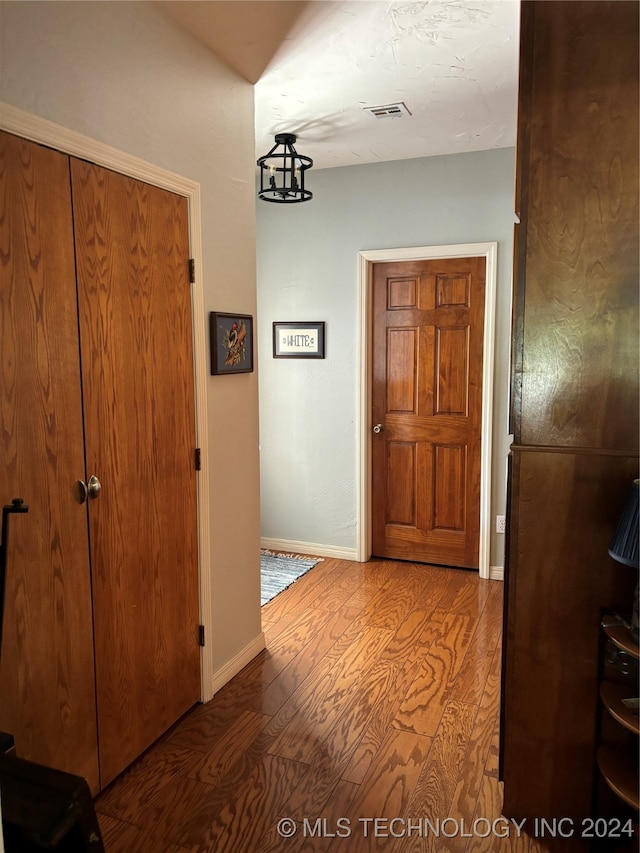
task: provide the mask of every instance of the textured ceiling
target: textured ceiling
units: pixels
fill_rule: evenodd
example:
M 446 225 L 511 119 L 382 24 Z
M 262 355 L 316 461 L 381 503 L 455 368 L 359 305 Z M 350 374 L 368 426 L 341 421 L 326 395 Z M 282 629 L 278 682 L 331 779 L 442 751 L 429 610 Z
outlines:
M 519 3 L 515 0 L 432 0 L 421 2 L 370 0 L 297 2 L 293 0 L 245 2 L 175 0 L 153 3 L 255 85 L 256 157 L 272 147 L 275 132 L 297 133 L 297 151 L 312 157 L 319 168 L 503 147 L 515 145 L 517 90 Z M 376 119 L 363 108 L 403 101 L 410 114 L 401 118 Z

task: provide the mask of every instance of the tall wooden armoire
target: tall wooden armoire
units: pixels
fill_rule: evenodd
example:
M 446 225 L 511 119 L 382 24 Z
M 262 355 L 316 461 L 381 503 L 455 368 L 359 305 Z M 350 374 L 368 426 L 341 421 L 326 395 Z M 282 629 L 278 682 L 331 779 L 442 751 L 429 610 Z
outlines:
M 505 816 L 579 819 L 591 813 L 595 778 L 599 624 L 602 611 L 613 606 L 629 610 L 638 572 L 612 561 L 607 549 L 631 482 L 638 474 L 638 291 L 639 287 L 638 142 L 638 2 L 530 2 L 522 3 L 519 107 L 517 151 L 514 310 L 510 430 L 515 436 L 510 456 L 503 667 L 501 755 Z

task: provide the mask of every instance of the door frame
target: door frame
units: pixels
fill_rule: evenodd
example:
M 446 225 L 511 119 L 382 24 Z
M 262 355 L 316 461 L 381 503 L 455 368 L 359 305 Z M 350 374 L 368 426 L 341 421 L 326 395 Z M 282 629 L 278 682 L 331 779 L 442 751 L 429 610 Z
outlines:
M 88 160 L 103 167 L 185 197 L 188 205 L 190 255 L 195 263 L 195 281 L 191 286 L 194 385 L 196 430 L 194 447 L 199 447 L 201 452 L 201 466 L 197 478 L 197 518 L 200 621 L 208 637 L 212 637 L 211 541 L 208 520 L 210 516 L 209 499 L 208 422 L 206 399 L 206 367 L 207 363 L 205 309 L 202 258 L 202 234 L 200 184 L 115 148 L 4 102 L 0 101 L 0 128 L 10 133 L 56 149 L 62 153 Z M 213 644 L 210 640 L 200 651 L 201 696 L 203 703 L 214 696 Z
M 479 552 L 479 577 L 490 579 L 491 483 L 493 416 L 493 395 L 496 293 L 497 285 L 497 242 L 484 242 L 452 245 L 371 250 L 358 253 L 357 359 L 358 403 L 356 415 L 357 457 L 357 560 L 364 563 L 371 557 L 372 525 L 371 509 L 372 453 L 371 413 L 373 340 L 372 315 L 372 273 L 374 263 L 473 257 L 484 257 L 486 265 L 485 305 L 484 313 L 481 444 L 480 521 Z

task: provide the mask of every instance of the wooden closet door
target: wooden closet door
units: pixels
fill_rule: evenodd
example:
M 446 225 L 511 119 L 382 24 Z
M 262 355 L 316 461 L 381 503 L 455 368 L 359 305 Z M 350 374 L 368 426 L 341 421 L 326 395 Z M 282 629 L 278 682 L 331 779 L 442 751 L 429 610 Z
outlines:
M 199 612 L 197 546 L 194 391 L 187 203 L 184 198 L 81 161 L 72 161 L 72 174 L 86 441 L 87 474 L 99 477 L 102 489 L 89 506 L 93 587 L 96 678 L 101 785 L 107 784 L 200 698 Z
M 73 239 L 68 156 L 5 133 L 0 133 L 0 450 L 0 504 L 8 504 L 14 496 L 23 498 L 29 507 L 29 514 L 12 516 L 8 556 L 5 619 L 0 668 L 0 728 L 15 735 L 18 755 L 84 776 L 94 792 L 98 789 L 91 598 L 86 506 L 80 503 L 77 484 L 85 476 Z

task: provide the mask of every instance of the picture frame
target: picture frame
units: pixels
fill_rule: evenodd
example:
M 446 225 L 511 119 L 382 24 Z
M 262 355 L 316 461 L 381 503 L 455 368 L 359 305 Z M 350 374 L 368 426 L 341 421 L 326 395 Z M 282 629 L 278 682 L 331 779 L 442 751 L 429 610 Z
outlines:
M 273 358 L 318 358 L 323 359 L 325 355 L 325 321 L 318 322 L 273 322 Z
M 216 375 L 248 373 L 253 371 L 253 316 L 234 313 L 210 312 L 209 318 L 211 357 L 211 374 Z

